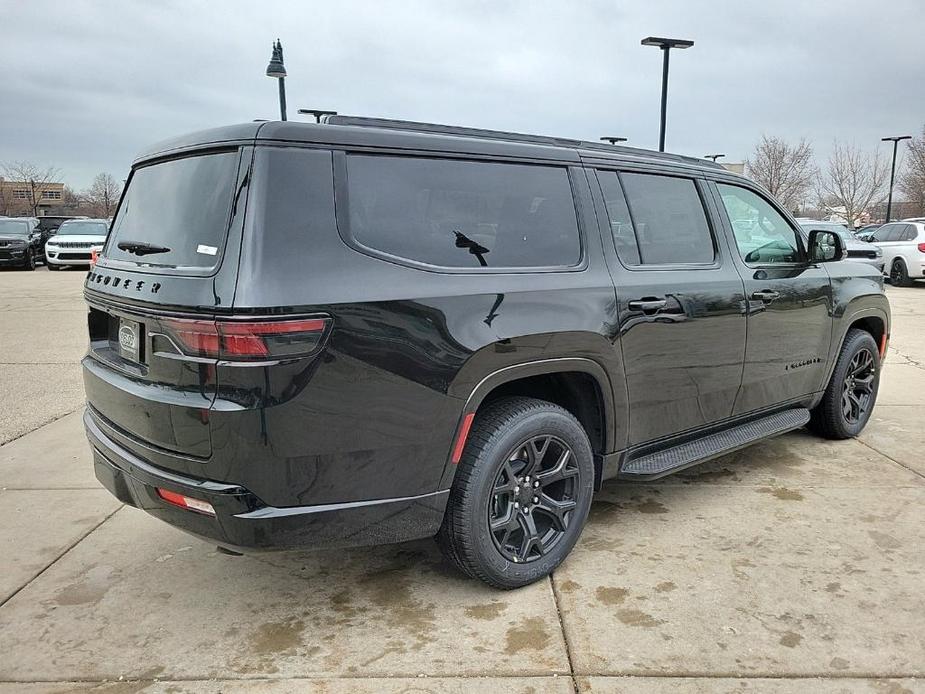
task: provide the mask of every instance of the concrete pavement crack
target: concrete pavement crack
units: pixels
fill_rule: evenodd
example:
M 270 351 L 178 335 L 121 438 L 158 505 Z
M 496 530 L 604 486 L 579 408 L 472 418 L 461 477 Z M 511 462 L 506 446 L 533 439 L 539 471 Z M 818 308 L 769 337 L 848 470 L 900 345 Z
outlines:
M 554 573 L 549 574 L 549 582 L 553 597 L 560 629 L 565 647 L 570 676 L 575 694 L 578 694 L 579 688 L 572 659 L 571 648 L 566 631 L 562 612 L 560 604 L 560 597 L 557 589 L 555 585 Z
M 120 510 L 125 506 L 121 503 L 119 506 L 63 550 L 54 559 L 6 598 L 0 602 L 0 610 L 17 595 L 40 577 L 74 548 L 116 514 Z

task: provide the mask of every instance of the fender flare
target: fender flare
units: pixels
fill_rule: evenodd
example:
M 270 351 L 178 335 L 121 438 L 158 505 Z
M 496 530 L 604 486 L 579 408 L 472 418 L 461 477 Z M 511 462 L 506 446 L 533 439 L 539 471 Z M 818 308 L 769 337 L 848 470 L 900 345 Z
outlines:
M 879 319 L 883 322 L 885 334 L 889 340 L 890 330 L 890 316 L 883 308 L 876 306 L 866 306 L 849 313 L 845 313 L 837 323 L 837 333 L 833 334 L 830 352 L 829 364 L 822 387 L 822 393 L 827 388 L 835 368 L 838 357 L 850 326 L 859 319 L 871 317 Z
M 615 407 L 612 383 L 605 369 L 596 361 L 583 357 L 564 357 L 538 360 L 510 365 L 496 370 L 483 377 L 473 388 L 467 398 L 458 418 L 450 448 L 447 453 L 440 489 L 445 489 L 449 487 L 455 474 L 455 466 L 452 461 L 452 450 L 461 434 L 466 416 L 475 413 L 488 394 L 499 386 L 509 382 L 533 376 L 576 371 L 590 375 L 598 385 L 602 399 L 605 449 L 615 440 Z

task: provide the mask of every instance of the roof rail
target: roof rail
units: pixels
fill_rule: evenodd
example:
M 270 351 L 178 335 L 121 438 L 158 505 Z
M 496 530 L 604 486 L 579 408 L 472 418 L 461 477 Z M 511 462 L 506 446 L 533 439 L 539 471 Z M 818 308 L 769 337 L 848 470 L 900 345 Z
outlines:
M 322 116 L 322 122 L 333 125 L 355 126 L 454 135 L 528 143 L 570 147 L 577 147 L 581 145 L 581 141 L 567 138 L 553 137 L 484 129 L 391 119 L 340 115 Z
M 584 141 L 576 139 L 536 135 L 449 125 L 391 119 L 333 114 L 322 116 L 320 122 L 333 125 L 366 127 L 480 138 L 588 150 L 605 151 L 685 163 L 710 168 L 724 169 L 721 164 L 678 154 L 657 152 L 623 145 Z

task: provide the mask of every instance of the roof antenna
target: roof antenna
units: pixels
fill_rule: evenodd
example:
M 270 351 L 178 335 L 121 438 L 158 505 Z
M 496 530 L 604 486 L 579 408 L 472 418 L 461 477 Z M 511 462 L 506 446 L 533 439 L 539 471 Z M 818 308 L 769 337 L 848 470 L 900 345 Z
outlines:
M 312 109 L 298 109 L 298 114 L 309 114 L 314 116 L 316 120 L 316 123 L 321 123 L 321 118 L 324 116 L 337 115 L 337 112 L 332 110 Z
M 612 145 L 614 145 L 620 142 L 626 142 L 628 138 L 623 137 L 605 136 L 605 137 L 598 138 L 602 141 L 607 142 Z

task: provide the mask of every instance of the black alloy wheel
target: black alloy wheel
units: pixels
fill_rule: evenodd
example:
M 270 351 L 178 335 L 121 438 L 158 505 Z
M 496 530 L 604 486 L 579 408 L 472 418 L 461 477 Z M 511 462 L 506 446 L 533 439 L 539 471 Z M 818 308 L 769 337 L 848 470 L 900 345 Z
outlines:
M 546 577 L 564 560 L 578 540 L 590 509 L 594 482 L 593 453 L 586 429 L 571 413 L 555 403 L 528 397 L 505 397 L 479 407 L 453 480 L 442 525 L 436 539 L 446 558 L 461 571 L 498 589 L 514 589 Z
M 879 388 L 880 368 L 880 354 L 877 342 L 871 334 L 863 330 L 851 328 L 846 335 L 829 382 L 819 404 L 812 409 L 808 428 L 815 433 L 829 439 L 843 439 L 857 436 L 863 429 L 872 414 Z
M 891 266 L 890 275 L 890 282 L 893 286 L 902 287 L 906 287 L 911 285 L 911 281 L 908 274 L 905 264 L 901 259 L 895 259 Z
M 851 360 L 843 382 L 842 405 L 842 411 L 846 421 L 850 425 L 855 425 L 867 416 L 870 404 L 876 370 L 873 354 L 869 349 L 863 348 L 856 352 Z
M 489 512 L 489 526 L 495 545 L 503 556 L 514 563 L 535 561 L 545 555 L 560 542 L 568 530 L 572 513 L 577 506 L 576 494 L 579 471 L 578 464 L 569 446 L 562 440 L 550 435 L 533 436 L 514 449 L 501 466 L 496 477 Z

